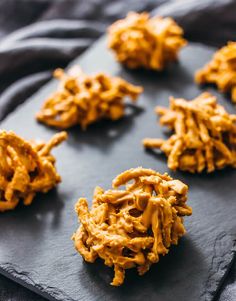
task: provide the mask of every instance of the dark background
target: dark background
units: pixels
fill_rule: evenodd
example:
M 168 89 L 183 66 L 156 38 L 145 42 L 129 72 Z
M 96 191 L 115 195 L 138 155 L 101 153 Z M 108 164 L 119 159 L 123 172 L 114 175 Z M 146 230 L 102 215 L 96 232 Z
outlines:
M 0 0 L 0 120 L 4 119 L 16 106 L 24 101 L 41 86 L 50 79 L 52 70 L 59 66 L 63 67 L 67 65 L 69 61 L 79 55 L 91 45 L 100 36 L 105 32 L 107 26 L 115 20 L 126 15 L 127 11 L 148 11 L 165 16 L 172 16 L 184 28 L 186 39 L 218 47 L 223 45 L 229 40 L 236 40 L 236 0 L 178 0 L 174 1 L 154 0 L 36 0 Z M 38 301 L 43 299 L 0 275 L 0 301 Z M 223 285 L 221 291 L 220 301 L 236 301 L 236 265 L 235 261 Z

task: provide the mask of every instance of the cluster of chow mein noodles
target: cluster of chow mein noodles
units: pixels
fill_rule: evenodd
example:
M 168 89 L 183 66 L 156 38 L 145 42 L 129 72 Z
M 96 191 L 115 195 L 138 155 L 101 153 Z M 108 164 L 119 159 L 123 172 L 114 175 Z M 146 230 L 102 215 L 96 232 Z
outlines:
M 150 17 L 148 13 L 140 13 L 130 12 L 125 19 L 119 20 L 110 26 L 108 33 L 108 45 L 114 52 L 118 61 L 129 68 L 143 68 L 157 70 L 163 70 L 166 66 L 169 63 L 177 60 L 179 50 L 186 44 L 186 40 L 183 37 L 183 29 L 177 25 L 173 19 L 169 18 L 163 18 L 158 16 Z
M 166 126 L 174 132 L 168 140 L 147 138 L 142 142 L 146 148 L 154 148 L 161 149 L 168 157 L 168 167 L 173 170 L 178 169 L 191 172 L 202 172 L 205 168 L 208 172 L 212 172 L 216 169 L 221 169 L 227 166 L 236 167 L 236 115 L 228 114 L 224 108 L 217 103 L 216 97 L 206 92 L 191 101 L 187 101 L 183 99 L 170 98 L 170 108 L 158 107 L 156 109 L 157 114 L 161 116 L 160 120 L 160 124 Z
M 75 209 L 78 215 L 81 225 L 73 236 L 74 243 L 76 248 L 87 262 L 94 262 L 98 256 L 104 260 L 105 265 L 114 267 L 115 276 L 111 284 L 115 286 L 119 286 L 123 283 L 125 275 L 125 269 L 137 267 L 139 275 L 142 275 L 147 272 L 152 264 L 158 262 L 160 255 L 164 255 L 168 253 L 171 244 L 177 244 L 180 237 L 184 235 L 185 231 L 183 223 L 183 217 L 192 214 L 191 208 L 186 205 L 188 187 L 180 181 L 172 179 L 168 174 L 160 174 L 153 170 L 139 167 L 125 171 L 116 177 L 113 181 L 113 189 L 105 191 L 99 187 L 95 188 L 92 207 L 89 212 L 87 200 L 84 198 L 80 198 L 77 203 Z M 124 189 L 118 189 L 119 186 L 127 185 Z
M 39 121 L 51 126 L 64 129 L 71 127 L 78 124 L 84 129 L 86 129 L 88 125 L 103 118 L 114 120 L 121 118 L 125 112 L 125 98 L 128 97 L 135 101 L 143 89 L 139 86 L 135 86 L 118 77 L 111 77 L 103 73 L 99 73 L 91 75 L 85 74 L 77 65 L 69 70 L 67 74 L 60 69 L 57 69 L 54 73 L 55 77 L 59 79 L 60 83 L 57 90 L 46 100 L 43 106 L 36 116 Z
M 41 192 L 46 193 L 60 182 L 60 177 L 57 172 L 55 166 L 55 159 L 51 154 L 51 149 L 59 144 L 67 138 L 67 134 L 64 132 L 54 135 L 48 143 L 40 142 L 28 142 L 23 139 L 12 132 L 0 131 L 0 152 L 1 156 L 0 165 L 0 212 L 14 209 L 21 200 L 24 205 L 30 205 L 37 192 Z
M 230 42 L 225 46 L 223 47 L 215 53 L 211 61 L 207 64 L 200 70 L 196 72 L 195 79 L 198 84 L 215 84 L 220 91 L 224 93 L 230 92 L 231 94 L 232 101 L 236 103 L 236 42 Z

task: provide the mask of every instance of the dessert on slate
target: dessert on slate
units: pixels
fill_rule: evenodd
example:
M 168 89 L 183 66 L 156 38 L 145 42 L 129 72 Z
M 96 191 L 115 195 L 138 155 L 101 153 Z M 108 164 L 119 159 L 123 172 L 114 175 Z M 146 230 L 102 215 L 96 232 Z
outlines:
M 158 262 L 160 255 L 164 255 L 168 253 L 171 244 L 177 244 L 180 237 L 185 234 L 185 228 L 183 222 L 183 217 L 192 214 L 192 209 L 186 205 L 188 187 L 180 181 L 172 179 L 168 174 L 160 174 L 154 170 L 138 167 L 124 172 L 117 176 L 113 181 L 113 189 L 105 191 L 99 187 L 95 188 L 92 206 L 91 210 L 88 209 L 88 201 L 84 198 L 80 198 L 75 206 L 81 225 L 73 236 L 75 247 L 87 262 L 93 262 L 99 257 L 104 260 L 105 265 L 110 267 L 114 266 L 115 275 L 111 285 L 118 286 L 124 282 L 125 274 L 125 269 L 137 267 L 140 276 L 147 272 L 152 264 Z M 123 189 L 117 188 L 126 185 Z
M 60 177 L 57 172 L 55 166 L 55 159 L 51 154 L 51 149 L 59 144 L 67 138 L 67 135 L 64 131 L 53 136 L 51 140 L 47 143 L 41 142 L 27 142 L 12 132 L 0 131 L 0 151 L 1 155 L 0 164 L 0 192 L 1 197 L 0 202 L 0 212 L 14 209 L 21 200 L 24 205 L 30 205 L 37 192 L 41 192 L 46 193 L 60 182 Z
M 161 116 L 160 120 L 160 124 L 166 126 L 174 132 L 168 140 L 158 139 L 144 139 L 143 143 L 146 148 L 157 148 L 162 150 L 168 158 L 168 167 L 173 170 L 178 169 L 194 173 L 201 172 L 206 169 L 208 172 L 212 172 L 216 169 L 221 169 L 228 166 L 236 167 L 236 115 L 232 115 L 226 112 L 224 108 L 217 103 L 217 98 L 209 93 L 204 93 L 190 101 L 180 99 L 170 98 L 170 108 L 156 107 L 156 113 Z
M 228 42 L 228 44 L 216 52 L 213 57 L 211 61 L 207 64 L 195 74 L 195 79 L 198 84 L 215 84 L 220 91 L 224 93 L 230 92 L 231 94 L 232 101 L 236 103 L 236 42 Z
M 45 102 L 41 110 L 36 116 L 39 121 L 51 126 L 64 129 L 80 124 L 83 129 L 86 129 L 88 125 L 100 119 L 105 118 L 116 120 L 122 117 L 125 112 L 125 98 L 128 97 L 135 101 L 139 95 L 143 90 L 141 87 L 133 85 L 118 77 L 111 77 L 103 73 L 99 73 L 91 75 L 84 74 L 77 65 L 69 70 L 67 74 L 60 69 L 57 69 L 54 73 L 55 77 L 59 79 L 60 83 L 57 89 Z
M 116 59 L 127 67 L 132 69 L 137 68 L 143 68 L 157 70 L 163 70 L 167 64 L 177 60 L 179 50 L 186 45 L 186 41 L 183 37 L 183 32 L 182 28 L 178 26 L 174 20 L 170 18 L 163 18 L 158 16 L 154 17 L 150 17 L 148 13 L 140 13 L 130 12 L 125 19 L 119 20 L 110 26 L 108 33 L 108 47 L 115 51 Z

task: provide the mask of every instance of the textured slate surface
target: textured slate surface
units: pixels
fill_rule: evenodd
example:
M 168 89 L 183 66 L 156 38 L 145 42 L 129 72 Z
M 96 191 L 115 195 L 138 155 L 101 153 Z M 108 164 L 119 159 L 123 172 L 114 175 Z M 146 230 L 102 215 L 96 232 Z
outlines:
M 179 245 L 172 248 L 169 254 L 161 259 L 160 263 L 152 267 L 150 272 L 141 278 L 132 270 L 127 272 L 126 282 L 123 287 L 117 288 L 108 286 L 114 272 L 99 262 L 87 265 L 75 251 L 69 237 L 77 227 L 77 219 L 72 208 L 78 197 L 85 196 L 91 199 L 93 188 L 98 185 L 109 189 L 112 180 L 118 173 L 126 169 L 140 165 L 163 172 L 167 170 L 165 157 L 144 151 L 140 142 L 145 137 L 162 137 L 165 131 L 156 124 L 156 117 L 153 110 L 157 104 L 168 105 L 168 95 L 191 98 L 202 92 L 193 82 L 193 72 L 208 60 L 213 53 L 213 49 L 191 44 L 182 51 L 179 64 L 174 65 L 167 71 L 161 74 L 149 72 L 131 72 L 123 69 L 116 63 L 105 48 L 105 43 L 102 39 L 78 61 L 86 72 L 104 70 L 111 74 L 121 76 L 134 83 L 143 85 L 145 90 L 136 107 L 127 109 L 127 117 L 117 122 L 104 121 L 92 126 L 84 133 L 77 127 L 69 131 L 69 140 L 54 151 L 58 159 L 57 166 L 63 180 L 57 189 L 45 195 L 39 195 L 31 206 L 0 215 L 0 272 L 7 276 L 50 299 L 67 301 L 78 300 L 143 300 L 147 298 L 154 301 L 191 300 L 213 300 L 233 258 L 235 248 L 236 228 L 235 184 L 236 180 L 236 172 L 230 169 L 210 175 L 193 175 L 179 172 L 173 173 L 174 177 L 179 178 L 190 186 L 189 203 L 193 208 L 193 216 L 186 219 L 187 235 L 181 240 Z M 27 138 L 39 137 L 47 140 L 55 131 L 35 122 L 34 117 L 44 99 L 56 87 L 53 81 L 20 107 L 1 124 L 1 128 L 10 129 Z M 220 101 L 232 112 L 236 112 L 229 100 L 219 94 Z

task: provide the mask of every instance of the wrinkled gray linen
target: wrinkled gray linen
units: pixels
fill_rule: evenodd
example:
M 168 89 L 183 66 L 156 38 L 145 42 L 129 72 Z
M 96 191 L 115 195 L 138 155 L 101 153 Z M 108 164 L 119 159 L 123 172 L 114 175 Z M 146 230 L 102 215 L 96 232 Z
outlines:
M 172 16 L 184 28 L 187 39 L 215 46 L 221 46 L 229 40 L 236 40 L 236 0 L 178 0 L 174 1 L 156 0 L 0 0 L 0 120 L 4 119 L 18 105 L 23 102 L 40 87 L 50 79 L 52 70 L 59 66 L 64 67 L 74 58 L 79 55 L 91 45 L 98 37 L 104 33 L 107 25 L 126 14 L 129 10 L 140 11 L 147 10 L 154 14 L 159 14 L 165 16 Z M 0 301 L 40 301 L 44 299 L 0 275 Z M 236 263 L 233 264 L 220 290 L 218 301 L 236 301 Z

